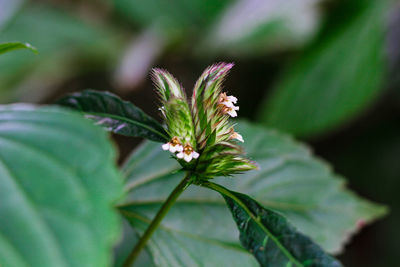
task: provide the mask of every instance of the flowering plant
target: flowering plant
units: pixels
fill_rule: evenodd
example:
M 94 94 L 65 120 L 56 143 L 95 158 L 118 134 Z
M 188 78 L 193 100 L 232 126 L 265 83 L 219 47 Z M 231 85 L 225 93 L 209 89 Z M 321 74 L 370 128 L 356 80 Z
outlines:
M 228 72 L 234 64 L 218 63 L 206 69 L 197 82 L 194 88 L 190 105 L 182 87 L 174 77 L 166 71 L 154 68 L 152 75 L 162 105 L 160 109 L 166 123 L 170 140 L 161 146 L 163 150 L 169 150 L 179 162 L 185 170 L 192 171 L 195 183 L 218 176 L 227 176 L 256 168 L 255 164 L 243 156 L 243 151 L 236 141 L 244 142 L 243 137 L 234 130 L 234 125 L 228 118 L 236 117 L 239 107 L 234 105 L 239 101 L 233 96 L 227 96 L 226 92 L 222 92 L 222 83 Z
M 0 215 L 6 219 L 0 221 L 0 265 L 4 267 L 43 266 L 110 266 L 113 251 L 116 266 L 129 266 L 141 262 L 143 266 L 155 265 L 159 267 L 182 266 L 254 266 L 339 267 L 341 263 L 323 251 L 338 252 L 351 233 L 385 213 L 384 207 L 360 199 L 344 188 L 342 183 L 323 162 L 314 158 L 309 151 L 286 136 L 242 121 L 237 125 L 230 121 L 231 117 L 237 117 L 238 99 L 222 91 L 222 83 L 233 64 L 219 63 L 207 68 L 196 83 L 190 101 L 176 79 L 166 71 L 154 68 L 152 75 L 161 103 L 160 110 L 165 122 L 164 126 L 132 104 L 110 93 L 88 90 L 65 97 L 57 103 L 77 110 L 107 130 L 120 135 L 142 137 L 162 144 L 146 142 L 130 156 L 122 168 L 124 180 L 115 163 L 115 150 L 102 129 L 92 124 L 74 111 L 59 107 L 18 104 L 0 105 Z M 122 215 L 127 219 L 138 236 L 138 240 L 127 231 L 118 249 L 111 250 L 119 233 Z M 36 50 L 28 44 L 6 43 L 0 45 L 0 54 L 17 49 Z M 144 263 L 138 257 L 145 247 L 152 257 L 153 263 Z M 232 176 L 258 168 L 234 179 L 221 179 L 216 176 Z M 251 156 L 246 156 L 238 142 L 244 142 L 243 136 L 247 138 L 244 145 Z M 227 218 L 224 200 L 231 213 L 236 226 Z M 167 161 L 162 150 L 171 152 L 173 160 Z M 251 196 L 226 189 L 221 183 Z M 179 183 L 176 178 L 181 179 L 179 169 L 187 173 Z M 236 242 L 238 227 L 242 248 Z M 332 225 L 331 218 L 343 218 Z M 258 160 L 257 167 L 249 158 Z M 134 245 L 131 253 L 126 249 Z
M 304 176 L 301 169 L 293 171 L 290 161 L 299 162 L 311 168 L 308 173 L 313 177 L 317 174 L 317 181 L 329 188 L 326 194 L 320 195 L 313 200 L 306 196 L 307 204 L 304 211 L 308 217 L 312 212 L 320 215 L 319 205 L 326 206 L 331 199 L 345 199 L 353 211 L 357 211 L 354 207 L 361 202 L 350 193 L 344 193 L 327 167 L 317 160 L 310 158 L 309 153 L 285 138 L 276 138 L 276 134 L 260 129 L 254 129 L 261 134 L 253 141 L 254 135 L 248 139 L 261 153 L 255 154 L 262 162 L 257 164 L 246 156 L 243 148 L 238 145 L 246 140 L 246 134 L 240 130 L 243 136 L 234 129 L 238 127 L 230 119 L 238 115 L 238 99 L 223 90 L 222 84 L 233 63 L 218 63 L 207 68 L 196 82 L 190 100 L 177 80 L 165 70 L 153 69 L 152 76 L 161 105 L 159 109 L 166 124 L 162 125 L 132 104 L 110 93 L 88 90 L 62 98 L 58 103 L 78 110 L 104 128 L 117 134 L 143 137 L 162 144 L 156 147 L 156 153 L 168 150 L 186 174 L 167 195 L 151 220 L 146 218 L 147 214 L 137 210 L 138 203 L 128 201 L 118 206 L 119 211 L 127 218 L 140 237 L 129 254 L 124 259 L 123 266 L 127 267 L 133 264 L 145 247 L 149 248 L 158 266 L 173 266 L 179 260 L 191 265 L 191 257 L 179 259 L 172 257 L 167 245 L 161 253 L 157 240 L 161 238 L 158 234 L 155 242 L 147 242 L 156 238 L 152 235 L 158 232 L 164 218 L 184 191 L 192 185 L 218 192 L 224 199 L 240 232 L 240 243 L 257 261 L 261 266 L 336 267 L 341 266 L 340 262 L 329 255 L 318 244 L 322 244 L 332 252 L 332 244 L 313 231 L 315 224 L 311 223 L 312 227 L 302 227 L 301 230 L 306 230 L 307 235 L 302 233 L 281 213 L 266 207 L 272 203 L 268 199 L 261 204 L 245 194 L 229 190 L 220 184 L 210 181 L 219 176 L 232 176 L 236 174 L 258 169 L 258 164 L 267 169 L 266 174 L 275 168 L 289 167 L 280 176 L 285 186 L 279 192 L 285 192 L 288 180 L 295 185 L 291 189 L 302 190 L 310 187 L 309 180 L 304 181 Z M 126 181 L 126 192 L 143 194 L 141 186 L 148 183 L 150 188 L 155 186 L 157 198 L 142 205 L 148 205 L 160 202 L 160 195 L 169 187 L 153 185 L 152 181 L 161 174 L 148 174 L 140 180 L 140 172 L 152 172 L 148 166 L 138 173 L 132 171 L 130 165 L 137 167 L 142 164 L 146 164 L 146 158 L 150 158 L 150 165 L 157 161 L 152 152 L 148 155 L 140 149 L 132 156 L 139 154 L 139 162 L 128 162 L 126 171 L 128 176 L 135 176 L 131 182 Z M 385 211 L 381 207 L 363 203 L 368 210 L 356 224 L 358 228 L 376 216 L 382 215 Z M 247 187 L 254 186 L 256 191 L 265 187 L 262 178 L 265 173 L 256 173 L 252 180 L 237 182 Z M 177 216 L 175 223 L 182 227 L 190 219 L 189 215 L 180 221 Z M 281 154 L 277 159 L 274 155 L 279 151 L 289 151 L 295 149 L 287 155 Z M 332 243 L 339 249 L 343 238 L 339 238 Z M 199 201 L 199 195 L 195 194 L 196 198 L 190 198 L 191 203 Z M 254 266 L 254 261 L 247 259 L 245 265 Z M 354 229 L 354 225 L 346 224 L 345 230 Z M 207 229 L 199 238 L 203 239 L 211 229 Z M 204 251 L 195 251 L 206 259 L 209 255 L 203 255 Z M 156 258 L 165 254 L 165 258 L 159 262 Z M 314 201 L 315 208 L 309 206 L 309 201 Z M 299 217 L 294 217 L 297 222 L 305 222 Z M 298 198 L 297 194 L 289 194 L 291 198 Z M 357 213 L 353 218 L 358 220 L 361 215 Z M 241 267 L 240 261 L 236 264 L 233 259 L 231 263 Z M 179 212 L 180 216 L 193 211 Z M 274 148 L 276 143 L 280 144 L 279 150 Z M 270 141 L 257 144 L 261 139 Z M 207 212 L 204 206 L 200 214 Z M 231 240 L 221 242 L 227 245 Z M 216 242 L 212 236 L 210 243 Z M 318 243 L 314 243 L 314 238 L 318 239 Z M 300 186 L 302 179 L 305 186 Z M 229 257 L 222 262 L 229 262 Z M 214 199 L 206 199 L 212 203 Z M 171 182 L 171 177 L 165 180 Z M 312 239 L 306 236 L 312 234 Z M 266 160 L 272 157 L 273 161 Z
M 154 141 L 162 142 L 160 149 L 170 152 L 186 172 L 185 176 L 169 195 L 125 261 L 124 267 L 131 266 L 147 243 L 179 196 L 192 184 L 216 191 L 222 195 L 226 202 L 240 231 L 240 239 L 243 246 L 254 255 L 261 266 L 341 266 L 339 262 L 327 254 L 309 238 L 299 232 L 281 215 L 262 206 L 248 196 L 229 190 L 218 184 L 211 182 L 210 179 L 220 176 L 230 176 L 234 174 L 256 169 L 256 163 L 245 157 L 243 149 L 237 144 L 244 141 L 244 137 L 234 130 L 235 124 L 230 121 L 230 117 L 237 117 L 238 107 L 238 99 L 222 91 L 222 84 L 233 63 L 218 63 L 207 68 L 195 84 L 190 102 L 178 81 L 167 70 L 153 69 L 152 76 L 161 104 L 160 110 L 165 122 L 166 128 L 158 124 L 154 120 L 132 104 L 121 100 L 110 93 L 106 93 L 108 106 L 104 107 L 105 98 L 103 93 L 87 91 L 64 98 L 59 103 L 85 112 L 86 116 L 92 119 L 109 130 L 120 134 L 142 136 Z M 122 114 L 130 119 L 118 118 L 114 114 Z M 128 218 L 131 213 L 122 210 Z

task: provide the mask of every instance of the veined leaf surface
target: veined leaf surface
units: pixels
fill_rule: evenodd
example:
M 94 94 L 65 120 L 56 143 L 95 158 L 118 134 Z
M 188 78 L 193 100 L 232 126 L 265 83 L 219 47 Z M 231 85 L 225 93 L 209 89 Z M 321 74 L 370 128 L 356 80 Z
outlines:
M 121 100 L 118 96 L 108 92 L 103 92 L 88 90 L 81 92 L 72 94 L 63 98 L 58 101 L 58 104 L 73 108 L 84 113 L 86 116 L 105 128 L 109 131 L 119 134 L 129 136 L 143 137 L 153 141 L 164 142 L 169 139 L 167 133 L 161 124 L 130 102 Z
M 316 244 L 308 237 L 302 234 L 294 227 L 281 215 L 268 209 L 263 208 L 257 202 L 246 195 L 231 191 L 219 185 L 207 182 L 204 186 L 219 192 L 224 198 L 240 231 L 240 240 L 242 245 L 255 256 L 261 266 L 266 267 L 276 266 L 317 267 L 342 267 L 341 263 L 327 254 Z
M 108 266 L 111 262 L 111 248 L 120 234 L 120 219 L 113 206 L 121 197 L 123 192 L 122 179 L 115 164 L 116 157 L 114 149 L 107 139 L 106 133 L 75 113 L 59 108 L 37 108 L 25 105 L 14 105 L 10 106 L 0 106 L 0 267 L 36 267 L 55 266 L 59 267 Z
M 250 158 L 258 163 L 260 170 L 251 171 L 229 178 L 224 177 L 213 180 L 231 189 L 247 194 L 263 206 L 284 215 L 299 231 L 310 237 L 325 250 L 331 253 L 339 252 L 349 237 L 363 225 L 385 214 L 385 208 L 360 198 L 345 188 L 345 180 L 333 173 L 329 166 L 311 154 L 308 148 L 294 141 L 286 135 L 241 121 L 235 129 L 244 136 L 245 141 L 244 146 Z M 239 245 L 238 239 L 239 233 L 224 200 L 216 192 L 195 186 L 191 186 L 181 196 L 164 219 L 160 228 L 147 245 L 157 266 L 189 266 L 195 262 L 199 266 L 220 266 L 225 263 L 231 266 L 258 266 L 257 262 Z M 124 171 L 127 177 L 127 187 L 130 191 L 126 205 L 121 208 L 138 233 L 142 233 L 168 195 L 184 176 L 181 172 L 176 173 L 180 166 L 172 159 L 168 159 L 169 155 L 161 150 L 160 144 L 146 142 L 129 158 L 124 167 Z

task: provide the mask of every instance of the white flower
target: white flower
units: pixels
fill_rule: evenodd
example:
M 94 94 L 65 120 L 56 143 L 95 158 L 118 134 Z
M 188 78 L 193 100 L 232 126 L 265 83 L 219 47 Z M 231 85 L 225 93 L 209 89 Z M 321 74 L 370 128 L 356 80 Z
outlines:
M 226 113 L 230 115 L 232 117 L 237 117 L 237 112 L 235 111 L 239 110 L 239 107 L 238 106 L 235 106 L 231 107 L 227 107 L 226 109 Z
M 162 149 L 165 150 L 169 150 L 170 145 L 169 142 L 167 143 L 162 145 Z
M 238 133 L 233 131 L 233 132 L 230 137 L 231 139 L 235 139 L 241 142 L 244 142 L 244 140 L 242 136 L 243 135 L 241 135 Z
M 182 152 L 183 150 L 183 146 L 182 146 L 180 141 L 178 137 L 173 137 L 170 142 L 167 143 L 162 145 L 162 149 L 164 150 L 168 150 L 172 153 L 178 152 Z
M 235 104 L 236 104 L 238 99 L 236 97 L 232 96 L 227 96 L 227 99 L 231 102 Z
M 183 159 L 187 162 L 189 162 L 193 159 L 197 159 L 199 157 L 199 153 L 198 153 L 195 151 L 193 149 L 189 144 L 186 144 L 181 152 L 177 154 L 177 156 L 179 159 Z
M 226 93 L 221 93 L 219 97 L 219 104 L 220 106 L 221 104 L 223 113 L 228 114 L 232 117 L 236 117 L 237 116 L 237 112 L 236 111 L 240 109 L 238 108 L 240 107 L 233 105 L 237 103 L 237 98 L 233 96 L 227 96 Z
M 232 107 L 237 103 L 238 99 L 236 97 L 232 96 L 227 96 L 226 93 L 221 93 L 219 97 L 219 104 L 222 104 L 228 107 Z

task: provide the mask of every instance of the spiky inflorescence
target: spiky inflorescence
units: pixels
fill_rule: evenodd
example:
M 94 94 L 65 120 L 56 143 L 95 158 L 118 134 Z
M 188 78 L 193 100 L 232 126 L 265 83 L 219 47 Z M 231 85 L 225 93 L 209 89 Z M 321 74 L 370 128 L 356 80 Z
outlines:
M 219 99 L 222 92 L 222 83 L 230 69 L 233 67 L 233 64 L 220 63 L 211 66 L 206 69 L 195 84 L 192 97 L 192 111 L 194 116 L 194 120 L 196 137 L 198 141 L 200 150 L 204 148 L 208 140 L 212 138 L 211 143 L 217 143 L 220 141 L 229 139 L 230 132 L 233 128 L 233 124 L 229 122 L 229 114 L 223 114 L 219 103 Z
M 168 128 L 167 130 L 171 138 L 178 137 L 182 144 L 189 143 L 196 150 L 196 141 L 192 117 L 185 93 L 182 87 L 178 82 L 171 74 L 164 70 L 158 69 L 153 69 L 152 75 L 154 84 L 155 84 L 162 106 L 160 108 L 161 112 L 163 115 Z
M 222 84 L 229 70 L 233 67 L 233 63 L 218 63 L 207 68 L 196 83 L 193 93 L 190 109 L 183 89 L 174 77 L 167 72 L 159 69 L 153 69 L 153 77 L 162 105 L 161 110 L 165 118 L 171 139 L 169 143 L 163 145 L 163 149 L 169 149 L 172 153 L 179 152 L 176 157 L 183 158 L 187 161 L 179 161 L 183 167 L 192 171 L 197 176 L 197 182 L 217 176 L 226 176 L 256 168 L 255 164 L 243 156 L 244 152 L 234 139 L 243 141 L 242 136 L 234 131 L 234 124 L 228 120 L 230 116 L 235 117 L 239 108 L 234 105 L 237 99 L 222 92 Z M 195 164 L 189 162 L 196 158 Z

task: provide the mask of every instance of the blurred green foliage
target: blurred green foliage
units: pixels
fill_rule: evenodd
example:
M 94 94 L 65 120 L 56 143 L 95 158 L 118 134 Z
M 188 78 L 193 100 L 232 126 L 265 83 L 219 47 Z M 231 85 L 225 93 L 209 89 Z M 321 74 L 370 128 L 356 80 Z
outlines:
M 144 28 L 153 26 L 161 28 L 165 35 L 177 34 L 178 33 L 182 34 L 189 31 L 192 34 L 199 34 L 203 31 L 214 21 L 216 16 L 222 12 L 232 0 L 191 0 L 193 1 L 179 0 L 166 1 L 160 0 L 148 0 L 144 1 L 136 0 L 114 0 L 115 8 L 117 14 L 121 14 L 134 24 Z
M 255 57 L 270 52 L 282 51 L 300 47 L 308 42 L 314 35 L 318 27 L 321 17 L 318 7 L 319 0 L 266 1 L 249 0 L 236 1 L 224 11 L 210 29 L 206 39 L 204 47 L 201 51 L 207 51 L 208 48 L 215 53 L 220 53 L 242 58 L 248 56 Z
M 119 46 L 119 39 L 104 27 L 92 25 L 61 9 L 51 6 L 30 3 L 25 5 L 19 10 L 15 16 L 10 19 L 0 32 L 0 42 L 13 41 L 21 41 L 28 42 L 35 46 L 40 50 L 40 54 L 34 57 L 30 56 L 27 51 L 20 51 L 4 55 L 0 58 L 0 97 L 3 102 L 15 100 L 16 96 L 12 94 L 11 90 L 27 81 L 32 82 L 32 76 L 40 79 L 39 84 L 45 84 L 50 80 L 58 81 L 67 77 L 76 72 L 78 67 L 74 61 L 80 57 L 89 58 L 93 61 L 98 62 L 111 57 L 115 57 L 115 51 Z
M 276 86 L 274 94 L 267 96 L 266 105 L 260 109 L 260 120 L 273 127 L 290 132 L 296 135 L 305 136 L 320 134 L 333 129 L 337 126 L 347 122 L 374 100 L 383 87 L 383 80 L 387 64 L 383 57 L 388 5 L 386 1 L 365 1 L 369 3 L 362 6 L 353 14 L 352 18 L 334 29 L 330 30 L 330 34 L 325 34 L 314 43 L 310 44 L 296 61 L 292 63 L 286 72 L 280 79 Z

